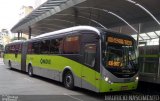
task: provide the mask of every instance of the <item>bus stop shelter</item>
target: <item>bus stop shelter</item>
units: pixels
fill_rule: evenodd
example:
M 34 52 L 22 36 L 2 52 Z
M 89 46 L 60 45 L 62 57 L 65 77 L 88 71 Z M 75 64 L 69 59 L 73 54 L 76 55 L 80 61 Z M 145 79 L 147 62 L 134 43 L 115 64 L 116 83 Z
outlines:
M 160 6 L 157 4 L 160 4 L 160 0 L 106 0 L 48 0 L 43 4 L 41 5 L 37 8 L 31 13 L 17 23 L 11 30 L 14 33 L 25 33 L 29 34 L 29 39 L 31 36 L 36 36 L 44 33 L 53 31 L 73 26 L 80 25 L 89 25 L 109 29 L 127 34 L 133 34 L 149 32 L 159 30 L 160 26 L 157 22 L 160 18 L 160 10 L 159 12 Z M 156 19 L 156 20 L 147 12 L 148 10 Z M 146 9 L 147 11 L 144 10 Z
M 18 33 L 18 38 L 20 35 L 20 33 L 26 33 L 30 36 L 28 37 L 31 38 L 31 36 L 36 36 L 45 33 L 69 27 L 80 25 L 87 25 L 109 29 L 114 31 L 132 35 L 136 40 L 137 38 L 137 44 L 140 41 L 146 44 L 145 40 L 159 39 L 160 34 L 160 8 L 159 3 L 160 5 L 160 0 L 48 0 L 43 4 L 41 5 L 37 8 L 31 13 L 17 23 L 11 30 L 14 33 Z M 159 79 L 160 75 L 160 59 L 159 57 L 155 60 L 158 65 L 155 69 L 156 73 L 149 73 L 156 75 Z M 143 64 L 146 64 L 146 58 L 143 58 L 141 62 Z M 160 45 L 158 51 L 157 55 L 158 54 L 160 54 Z M 150 81 L 155 78 L 151 77 Z M 160 39 L 157 43 L 159 44 L 160 43 Z M 152 68 L 152 65 L 151 67 L 148 68 Z M 149 63 L 151 63 L 150 60 Z M 147 72 L 146 75 L 148 75 Z M 143 70 L 142 73 L 144 72 Z M 144 69 L 144 65 L 143 66 Z

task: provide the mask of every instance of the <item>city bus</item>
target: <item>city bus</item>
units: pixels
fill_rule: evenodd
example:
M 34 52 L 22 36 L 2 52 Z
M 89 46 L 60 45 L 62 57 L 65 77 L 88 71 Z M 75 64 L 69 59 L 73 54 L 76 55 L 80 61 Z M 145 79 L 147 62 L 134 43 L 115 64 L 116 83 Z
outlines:
M 96 92 L 108 92 L 129 90 L 133 90 L 137 88 L 138 80 L 138 70 L 136 42 L 131 36 L 110 31 L 106 29 L 99 28 L 90 26 L 76 26 L 74 27 L 68 28 L 56 31 L 43 34 L 35 37 L 26 41 L 18 41 L 10 43 L 5 46 L 4 63 L 10 67 L 10 68 L 14 68 L 28 73 L 29 77 L 30 76 L 36 75 L 51 79 L 64 83 L 64 86 L 69 89 L 73 89 L 74 87 L 78 87 L 90 90 Z

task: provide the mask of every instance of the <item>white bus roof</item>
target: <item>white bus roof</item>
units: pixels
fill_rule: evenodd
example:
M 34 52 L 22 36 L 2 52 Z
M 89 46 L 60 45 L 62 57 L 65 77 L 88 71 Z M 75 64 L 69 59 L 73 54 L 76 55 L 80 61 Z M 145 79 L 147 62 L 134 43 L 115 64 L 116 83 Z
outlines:
M 96 28 L 91 26 L 74 26 L 76 27 L 72 27 L 60 30 L 52 32 L 47 33 L 37 36 L 31 39 L 34 39 L 39 38 L 47 36 L 54 35 L 61 33 L 70 32 L 70 31 L 83 30 L 88 30 L 95 31 L 95 32 L 99 34 L 97 35 L 100 35 L 100 31 Z
M 15 40 L 11 42 L 9 42 L 9 44 L 12 43 L 23 42 L 26 40 Z

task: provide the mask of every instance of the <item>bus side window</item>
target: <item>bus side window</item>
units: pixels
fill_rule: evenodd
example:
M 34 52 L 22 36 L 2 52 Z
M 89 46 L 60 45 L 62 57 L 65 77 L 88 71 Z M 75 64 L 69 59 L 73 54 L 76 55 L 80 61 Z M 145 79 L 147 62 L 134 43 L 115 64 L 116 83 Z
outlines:
M 18 44 L 16 45 L 15 46 L 15 52 L 16 54 L 21 53 L 21 46 L 22 45 Z
M 84 50 L 85 48 L 84 52 L 85 64 L 90 66 L 93 67 L 95 66 L 96 50 L 96 44 L 86 44 Z
M 18 52 L 21 53 L 22 49 L 22 45 L 20 44 L 19 43 L 19 48 Z
M 40 54 L 49 54 L 49 50 L 50 40 L 44 40 L 40 42 Z
M 52 39 L 50 45 L 50 54 L 61 54 L 62 53 L 63 43 L 63 39 L 61 38 L 59 39 Z
M 39 54 L 40 51 L 39 46 L 39 42 L 33 42 L 32 44 L 33 54 Z
M 20 44 L 16 44 L 18 45 L 15 45 L 15 52 L 14 50 L 15 58 L 19 57 L 18 56 L 18 54 L 20 50 Z
M 11 46 L 8 46 L 8 53 L 11 53 Z
M 14 55 L 15 51 L 15 45 L 11 45 L 10 47 L 11 53 L 13 53 Z
M 64 45 L 64 54 L 78 54 L 80 50 L 80 41 L 79 36 L 75 35 L 77 36 L 69 36 L 65 38 Z
M 9 53 L 9 46 L 6 46 L 5 49 L 5 53 Z
M 27 52 L 28 54 L 32 54 L 33 53 L 32 50 L 32 43 L 28 43 L 28 48 Z

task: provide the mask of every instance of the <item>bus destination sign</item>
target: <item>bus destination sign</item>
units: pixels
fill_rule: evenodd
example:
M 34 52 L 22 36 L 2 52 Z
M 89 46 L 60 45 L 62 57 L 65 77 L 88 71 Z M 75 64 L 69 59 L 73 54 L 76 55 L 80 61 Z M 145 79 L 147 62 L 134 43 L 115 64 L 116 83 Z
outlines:
M 131 46 L 132 45 L 132 41 L 125 39 L 113 37 L 108 37 L 107 41 L 110 43 L 120 44 L 125 45 Z

